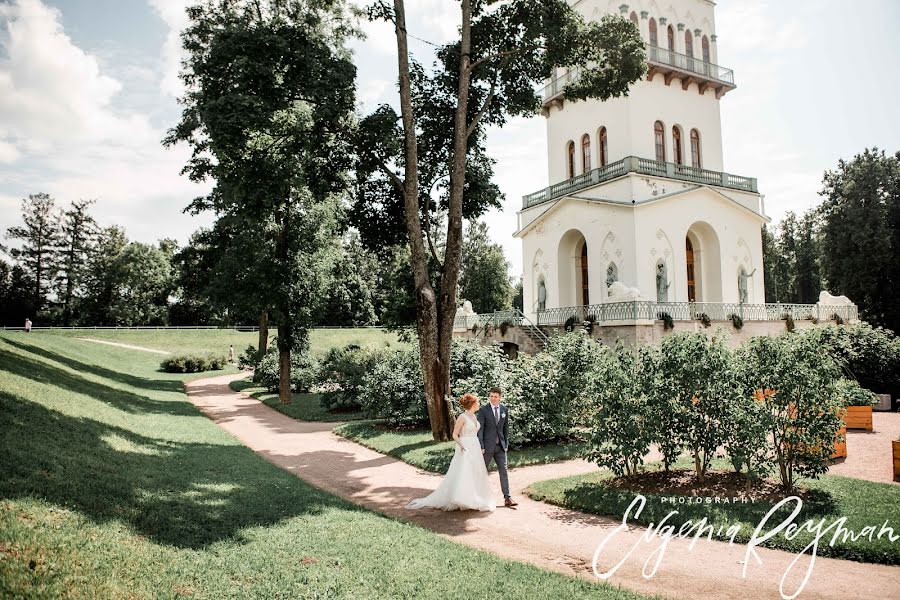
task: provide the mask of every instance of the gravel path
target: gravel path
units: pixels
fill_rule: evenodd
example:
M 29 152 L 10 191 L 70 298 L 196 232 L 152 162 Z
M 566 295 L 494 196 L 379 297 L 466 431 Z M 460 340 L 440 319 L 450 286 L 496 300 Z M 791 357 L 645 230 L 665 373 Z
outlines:
M 880 482 L 889 482 L 900 483 L 893 480 L 892 452 L 892 440 L 900 439 L 900 413 L 873 412 L 873 432 L 859 430 L 848 430 L 846 436 L 848 457 L 835 464 L 830 469 L 828 473 Z
M 436 487 L 441 477 L 423 471 L 332 434 L 333 423 L 300 422 L 229 389 L 228 382 L 246 375 L 235 374 L 186 383 L 188 396 L 209 418 L 262 456 L 313 485 L 369 509 L 423 526 L 453 540 L 512 559 L 572 575 L 592 578 L 591 561 L 598 544 L 619 526 L 620 521 L 588 515 L 530 500 L 521 491 L 535 481 L 593 471 L 596 467 L 581 460 L 515 469 L 509 474 L 518 506 L 516 510 L 498 508 L 494 513 L 415 511 L 403 509 L 410 499 L 425 496 Z M 648 579 L 641 570 L 649 558 L 651 569 L 662 539 L 654 536 L 646 542 L 646 529 L 634 527 L 618 533 L 607 544 L 597 566 L 606 571 L 634 550 L 609 582 L 640 592 L 670 597 L 725 600 L 779 598 L 779 584 L 795 555 L 783 551 L 757 548 L 761 564 L 751 557 L 746 578 L 741 576 L 747 547 L 703 540 L 690 550 L 690 540 L 671 539 L 657 573 Z M 812 574 L 799 598 L 900 598 L 900 568 L 818 557 Z M 803 577 L 806 560 L 786 578 L 785 593 L 792 594 Z M 492 480 L 501 502 L 498 482 L 494 473 Z
M 123 348 L 165 355 L 172 354 L 169 352 L 134 345 L 119 343 L 91 338 L 79 337 L 76 339 Z

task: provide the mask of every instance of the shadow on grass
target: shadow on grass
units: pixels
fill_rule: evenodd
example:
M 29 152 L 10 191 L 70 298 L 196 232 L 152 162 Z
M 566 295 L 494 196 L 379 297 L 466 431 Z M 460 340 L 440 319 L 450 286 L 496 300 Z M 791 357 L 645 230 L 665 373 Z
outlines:
M 89 380 L 45 362 L 21 356 L 0 355 L 0 370 L 8 372 L 33 381 L 62 388 L 71 392 L 87 395 L 125 412 L 134 413 L 158 413 L 182 416 L 194 416 L 198 413 L 193 407 L 184 402 L 157 400 Z M 56 354 L 23 344 L 13 344 L 24 350 L 40 356 L 54 355 Z M 174 381 L 178 388 L 182 388 L 181 382 Z M 141 380 L 145 385 L 148 380 Z
M 71 508 L 98 522 L 120 520 L 130 525 L 140 535 L 170 546 L 198 549 L 222 540 L 241 540 L 241 529 L 268 525 L 300 515 L 314 514 L 330 506 L 348 506 L 324 493 L 298 483 L 293 476 L 274 467 L 267 468 L 245 447 L 194 443 L 176 443 L 149 437 L 89 419 L 71 418 L 30 401 L 0 392 L 0 470 L 0 495 L 4 498 L 37 498 Z M 172 415 L 182 408 L 173 402 Z
M 72 369 L 89 373 L 130 386 L 139 388 L 170 392 L 180 392 L 184 390 L 181 381 L 172 379 L 150 379 L 112 370 L 93 364 L 83 362 L 62 354 L 41 347 L 10 339 L 4 339 L 5 342 L 24 351 L 37 355 L 48 360 L 62 364 Z

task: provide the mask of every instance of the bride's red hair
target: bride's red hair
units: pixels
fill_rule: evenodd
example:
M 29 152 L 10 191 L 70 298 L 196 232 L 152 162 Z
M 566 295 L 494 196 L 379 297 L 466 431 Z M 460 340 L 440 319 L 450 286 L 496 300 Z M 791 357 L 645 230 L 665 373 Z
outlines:
M 459 400 L 459 404 L 464 410 L 468 410 L 472 406 L 479 400 L 475 395 L 470 393 L 465 393 Z

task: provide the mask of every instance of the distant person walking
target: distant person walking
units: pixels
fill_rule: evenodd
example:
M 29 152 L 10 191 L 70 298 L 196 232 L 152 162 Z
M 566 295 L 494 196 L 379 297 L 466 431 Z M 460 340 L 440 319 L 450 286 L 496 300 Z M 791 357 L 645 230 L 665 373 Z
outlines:
M 235 353 L 234 349 L 233 344 L 229 346 L 228 361 L 230 363 L 234 363 L 235 361 Z
M 29 317 L 25 319 L 24 329 L 26 333 L 30 333 L 32 328 L 32 322 Z

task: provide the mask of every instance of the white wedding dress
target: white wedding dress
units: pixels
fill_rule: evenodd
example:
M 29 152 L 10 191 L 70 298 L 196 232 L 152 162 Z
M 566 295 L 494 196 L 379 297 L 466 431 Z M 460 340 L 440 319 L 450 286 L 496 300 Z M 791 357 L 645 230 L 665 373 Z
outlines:
M 464 414 L 465 421 L 459 440 L 460 444 L 465 448 L 465 453 L 460 449 L 459 445 L 455 445 L 455 452 L 448 470 L 437 489 L 427 497 L 413 500 L 406 507 L 416 509 L 428 507 L 442 509 L 447 511 L 468 509 L 484 511 L 495 511 L 495 499 L 490 486 L 488 474 L 477 433 L 480 427 L 477 419 Z

